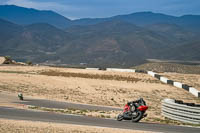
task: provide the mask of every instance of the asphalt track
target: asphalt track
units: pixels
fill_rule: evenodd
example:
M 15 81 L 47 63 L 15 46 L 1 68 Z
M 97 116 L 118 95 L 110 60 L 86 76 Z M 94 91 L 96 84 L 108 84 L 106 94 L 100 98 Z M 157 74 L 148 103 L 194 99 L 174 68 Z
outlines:
M 29 105 L 31 105 L 41 107 L 51 108 L 64 109 L 69 108 L 73 109 L 88 110 L 92 110 L 109 111 L 114 110 L 119 111 L 123 109 L 111 107 L 101 106 L 99 106 L 84 104 L 71 103 L 67 102 L 54 101 L 50 100 L 40 99 L 28 99 L 26 97 L 24 101 L 19 101 L 14 103 Z
M 6 107 L 0 107 L 0 118 L 12 119 L 17 120 L 23 120 L 40 121 L 45 122 L 62 123 L 71 124 L 86 125 L 103 127 L 107 127 L 125 129 L 139 130 L 148 131 L 158 132 L 175 133 L 200 133 L 200 128 L 185 127 L 179 126 L 174 126 L 161 124 L 141 123 L 133 123 L 129 121 L 124 121 L 120 122 L 115 120 L 109 119 L 94 118 L 94 117 L 81 116 L 71 115 L 59 114 L 48 112 L 31 111 L 31 110 L 18 109 Z
M 104 119 L 91 117 L 74 115 L 58 114 L 51 112 L 46 112 L 29 110 L 19 109 L 7 107 L 0 106 L 0 118 L 12 119 L 17 120 L 21 120 L 40 121 L 44 122 L 63 123 L 72 124 L 85 125 L 116 128 L 127 129 L 137 130 L 150 131 L 156 132 L 177 133 L 200 133 L 200 128 L 178 126 L 175 126 L 162 124 L 148 123 L 133 123 L 129 121 L 125 121 L 119 122 L 115 120 L 109 119 Z M 25 97 L 25 101 L 19 101 L 16 96 L 12 95 L 8 95 L 1 93 L 0 92 L 0 97 L 7 97 L 8 99 L 12 99 L 11 102 L 19 104 L 32 105 L 42 107 L 53 108 L 64 109 L 69 108 L 78 109 L 99 110 L 103 110 L 107 111 L 114 110 L 122 110 L 118 108 L 99 106 L 98 106 L 83 104 L 78 104 L 66 102 L 62 102 L 49 100 L 41 99 L 36 99 L 29 97 Z

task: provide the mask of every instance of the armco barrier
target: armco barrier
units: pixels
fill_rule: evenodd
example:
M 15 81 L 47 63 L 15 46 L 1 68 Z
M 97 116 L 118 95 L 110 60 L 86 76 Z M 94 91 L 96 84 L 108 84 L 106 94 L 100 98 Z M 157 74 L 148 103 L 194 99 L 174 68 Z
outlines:
M 163 116 L 171 119 L 180 121 L 188 123 L 196 124 L 200 124 L 200 106 L 198 105 L 194 106 L 196 105 L 193 103 L 185 103 L 181 101 L 182 102 L 179 102 L 175 103 L 175 100 L 171 99 L 164 99 L 162 102 L 162 114 Z

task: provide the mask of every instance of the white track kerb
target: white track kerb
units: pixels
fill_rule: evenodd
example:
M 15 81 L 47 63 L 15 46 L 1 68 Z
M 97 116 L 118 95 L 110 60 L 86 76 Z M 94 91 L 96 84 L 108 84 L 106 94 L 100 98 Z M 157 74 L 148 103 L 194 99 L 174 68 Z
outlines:
M 188 123 L 196 124 L 200 124 L 200 107 L 187 106 L 187 105 L 175 103 L 175 100 L 171 99 L 164 99 L 162 102 L 162 115 L 171 119 L 180 121 Z

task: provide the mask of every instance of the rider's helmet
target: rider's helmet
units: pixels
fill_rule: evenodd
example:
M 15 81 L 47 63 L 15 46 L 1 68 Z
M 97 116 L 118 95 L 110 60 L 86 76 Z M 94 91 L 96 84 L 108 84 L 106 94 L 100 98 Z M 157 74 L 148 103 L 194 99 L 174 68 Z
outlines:
M 144 101 L 143 98 L 139 98 L 139 101 Z
M 143 98 L 140 98 L 139 101 L 141 104 L 146 105 L 146 103 Z

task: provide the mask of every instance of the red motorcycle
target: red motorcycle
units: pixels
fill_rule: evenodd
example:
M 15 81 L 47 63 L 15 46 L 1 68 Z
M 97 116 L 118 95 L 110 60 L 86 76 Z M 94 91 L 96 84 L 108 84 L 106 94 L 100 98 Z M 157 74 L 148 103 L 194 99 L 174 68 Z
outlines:
M 117 116 L 117 120 L 119 121 L 126 120 L 132 120 L 132 122 L 138 122 L 143 118 L 147 116 L 147 114 L 145 113 L 148 108 L 148 106 L 146 106 L 146 102 L 141 98 L 140 99 L 135 101 L 129 102 L 124 106 L 124 109 L 122 113 Z

